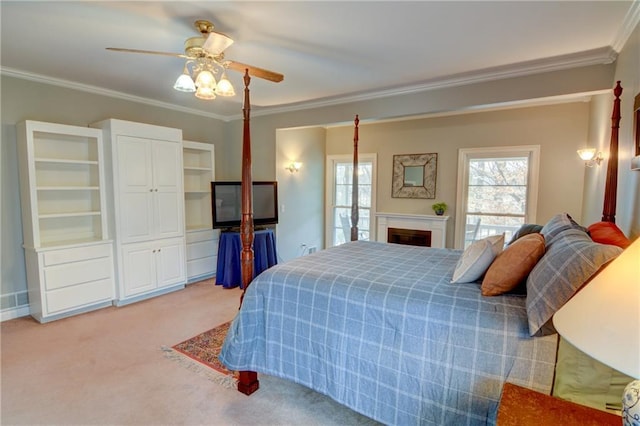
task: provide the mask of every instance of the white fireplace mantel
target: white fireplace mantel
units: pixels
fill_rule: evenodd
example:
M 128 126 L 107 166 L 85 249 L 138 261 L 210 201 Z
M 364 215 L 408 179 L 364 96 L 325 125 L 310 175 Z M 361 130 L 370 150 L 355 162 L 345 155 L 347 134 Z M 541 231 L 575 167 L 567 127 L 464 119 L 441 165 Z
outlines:
M 388 228 L 393 228 L 431 231 L 431 247 L 444 248 L 446 245 L 446 235 L 447 223 L 449 216 L 428 215 L 393 213 L 384 213 L 380 212 L 376 213 L 377 223 L 377 240 L 381 242 L 387 242 L 387 238 Z

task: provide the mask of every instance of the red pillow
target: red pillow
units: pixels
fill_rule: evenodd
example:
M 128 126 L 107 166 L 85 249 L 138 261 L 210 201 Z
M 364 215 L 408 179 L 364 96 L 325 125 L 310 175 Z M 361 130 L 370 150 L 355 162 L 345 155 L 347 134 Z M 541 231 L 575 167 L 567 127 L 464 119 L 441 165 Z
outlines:
M 588 231 L 591 237 L 594 242 L 603 244 L 614 245 L 625 249 L 632 243 L 617 226 L 612 222 L 596 222 L 588 227 Z

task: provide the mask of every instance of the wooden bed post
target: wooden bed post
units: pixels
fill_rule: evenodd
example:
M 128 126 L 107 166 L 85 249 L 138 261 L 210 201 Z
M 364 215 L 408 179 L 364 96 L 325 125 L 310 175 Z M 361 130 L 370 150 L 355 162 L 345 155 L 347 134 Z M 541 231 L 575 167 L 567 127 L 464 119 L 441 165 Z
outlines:
M 252 197 L 252 164 L 251 149 L 250 126 L 250 104 L 249 91 L 250 77 L 247 69 L 244 76 L 244 84 L 243 129 L 242 162 L 242 182 L 241 180 L 242 202 L 241 229 L 240 229 L 242 245 L 241 260 L 241 273 L 243 288 L 243 296 L 253 277 L 253 264 L 254 258 L 253 245 L 254 233 L 253 220 Z
M 245 293 L 253 278 L 254 252 L 252 247 L 254 238 L 253 211 L 252 206 L 252 170 L 251 149 L 250 126 L 250 101 L 249 92 L 250 76 L 247 68 L 244 77 L 244 95 L 243 118 L 244 122 L 243 131 L 242 160 L 242 176 L 241 187 L 242 195 L 241 238 L 242 245 L 241 260 L 241 272 L 243 288 L 240 303 L 241 305 Z M 259 383 L 256 372 L 250 371 L 240 371 L 237 389 L 248 396 L 259 389 Z
M 613 106 L 611 135 L 609 153 L 607 164 L 607 170 L 605 188 L 604 203 L 602 221 L 615 223 L 618 168 L 618 145 L 619 125 L 621 116 L 620 107 L 620 97 L 623 90 L 621 86 L 621 82 L 617 80 L 617 84 L 613 91 L 615 97 Z
M 358 144 L 359 136 L 358 132 L 359 118 L 357 114 L 354 121 L 354 139 L 353 160 L 352 183 L 352 195 L 351 218 L 351 241 L 358 241 L 358 230 L 359 212 L 358 205 L 359 201 L 358 196 L 359 192 L 358 191 Z

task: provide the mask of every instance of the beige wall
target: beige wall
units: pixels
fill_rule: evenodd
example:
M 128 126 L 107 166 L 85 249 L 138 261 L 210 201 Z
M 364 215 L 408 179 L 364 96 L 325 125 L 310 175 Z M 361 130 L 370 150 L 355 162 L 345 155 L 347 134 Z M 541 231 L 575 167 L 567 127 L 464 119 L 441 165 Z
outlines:
M 611 89 L 619 79 L 623 88 L 621 99 L 621 119 L 619 133 L 619 163 L 616 223 L 626 235 L 633 239 L 640 236 L 640 172 L 630 170 L 630 160 L 634 154 L 633 113 L 634 98 L 640 91 L 640 26 L 638 24 L 616 60 L 616 72 L 611 84 Z M 611 117 L 613 101 L 613 94 L 609 93 L 598 97 L 591 111 L 590 119 L 589 146 L 594 147 L 603 152 L 606 159 L 608 153 L 611 135 Z M 607 164 L 605 160 L 601 166 L 585 169 L 585 181 L 583 215 L 589 224 L 600 220 L 603 207 L 603 196 Z
M 443 117 L 360 125 L 360 152 L 374 152 L 378 153 L 377 200 L 377 212 L 432 214 L 431 205 L 436 201 L 444 201 L 450 206 L 447 214 L 455 215 L 458 150 L 462 148 L 526 145 L 541 145 L 538 209 L 536 223 L 543 223 L 556 213 L 567 212 L 581 222 L 582 205 L 583 165 L 575 151 L 586 144 L 588 126 L 589 102 L 574 102 L 564 104 L 497 111 L 462 114 Z M 392 164 L 394 154 L 438 153 L 436 200 L 391 198 Z M 351 141 L 353 137 L 353 126 L 332 128 L 327 131 L 327 155 L 352 153 Z M 453 247 L 454 217 L 448 223 L 448 247 Z
M 325 174 L 324 161 L 317 161 L 325 158 L 325 146 L 326 130 L 318 127 L 309 129 L 286 129 L 277 131 L 276 154 L 276 161 L 275 165 L 280 209 L 277 231 L 277 246 L 279 257 L 283 260 L 288 260 L 307 253 L 309 247 L 314 247 L 318 250 L 324 248 L 324 197 L 325 191 L 324 178 Z M 284 169 L 293 161 L 301 162 L 302 166 L 299 172 L 292 173 Z

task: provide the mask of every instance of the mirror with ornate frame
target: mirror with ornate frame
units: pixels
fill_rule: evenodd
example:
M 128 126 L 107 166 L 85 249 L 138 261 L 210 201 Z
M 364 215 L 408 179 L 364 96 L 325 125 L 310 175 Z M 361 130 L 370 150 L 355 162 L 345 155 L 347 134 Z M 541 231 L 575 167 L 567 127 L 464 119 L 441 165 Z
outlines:
M 427 153 L 425 154 L 416 154 L 394 155 L 393 160 L 392 195 L 393 198 L 413 198 L 434 199 L 436 192 L 437 153 Z

